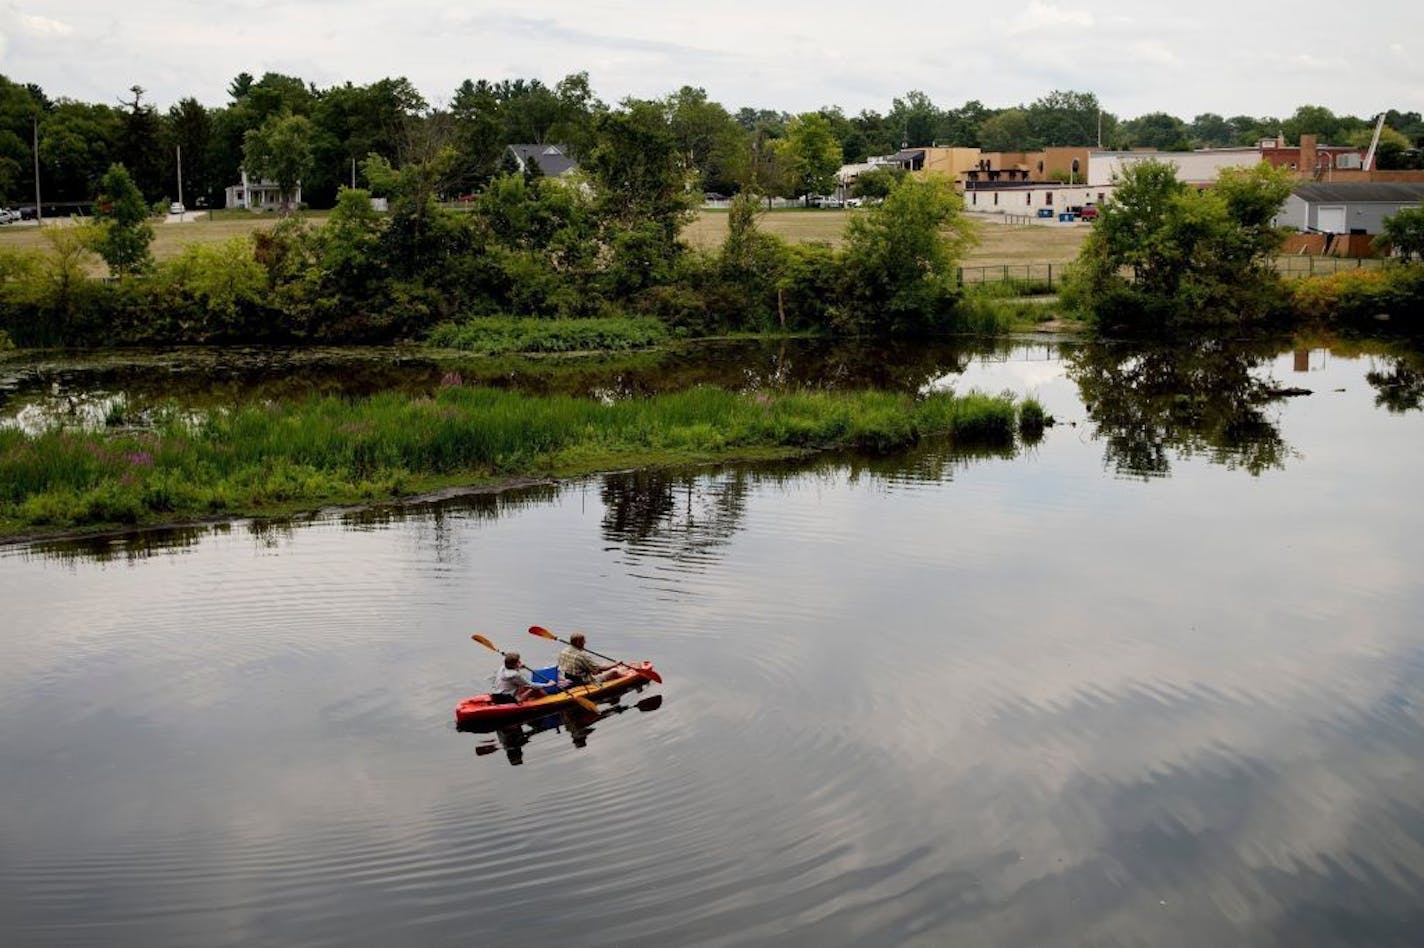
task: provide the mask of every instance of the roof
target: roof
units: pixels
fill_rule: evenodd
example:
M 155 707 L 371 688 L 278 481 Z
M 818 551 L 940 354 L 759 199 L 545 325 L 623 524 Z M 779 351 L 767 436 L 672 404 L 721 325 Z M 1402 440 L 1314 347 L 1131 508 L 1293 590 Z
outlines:
M 921 160 L 925 158 L 925 149 L 921 148 L 913 148 L 911 149 L 901 149 L 892 156 L 892 160 L 899 162 Z
M 1389 183 L 1361 182 L 1357 183 L 1309 183 L 1296 186 L 1293 194 L 1308 203 L 1379 203 L 1408 204 L 1424 202 L 1424 183 Z
M 577 163 L 567 155 L 567 146 L 558 145 L 522 144 L 510 144 L 507 149 L 512 152 L 521 169 L 526 169 L 530 158 L 536 162 L 541 172 L 546 176 L 557 177 L 577 167 Z

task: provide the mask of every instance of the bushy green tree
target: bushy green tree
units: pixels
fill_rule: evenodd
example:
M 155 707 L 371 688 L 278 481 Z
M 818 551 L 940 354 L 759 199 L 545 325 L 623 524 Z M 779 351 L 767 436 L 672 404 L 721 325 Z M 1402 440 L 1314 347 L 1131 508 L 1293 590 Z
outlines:
M 271 117 L 259 128 L 249 130 L 244 137 L 244 162 L 249 175 L 276 182 L 281 193 L 284 212 L 291 209 L 291 199 L 295 190 L 312 166 L 312 143 L 313 127 L 311 121 L 303 115 L 282 113 Z
M 916 333 L 930 331 L 947 326 L 959 296 L 955 268 L 971 238 L 970 224 L 962 215 L 962 204 L 950 181 L 940 176 L 908 176 L 893 188 L 885 200 L 865 213 L 852 217 L 847 226 L 843 266 L 844 280 L 840 317 L 847 330 L 877 333 Z
M 1393 252 L 1407 262 L 1424 259 L 1424 206 L 1402 209 L 1384 220 L 1382 233 L 1375 241 L 1375 245 L 1380 248 L 1392 248 Z
M 1152 331 L 1176 323 L 1254 318 L 1267 315 L 1279 305 L 1278 278 L 1271 261 L 1284 236 L 1272 223 L 1294 182 L 1289 171 L 1262 164 L 1246 169 L 1225 169 L 1214 189 L 1198 192 L 1177 181 L 1174 165 L 1146 159 L 1125 167 L 1079 256 L 1064 294 L 1065 302 L 1102 323 Z
M 886 165 L 870 169 L 857 176 L 853 191 L 854 196 L 862 198 L 877 199 L 884 199 L 902 179 L 908 174 L 903 167 L 896 165 Z
M 823 115 L 812 112 L 796 116 L 788 123 L 786 136 L 779 144 L 787 170 L 788 197 L 817 194 L 828 194 L 835 188 L 837 172 L 841 164 L 841 148 L 833 133 L 830 121 Z
M 113 164 L 100 180 L 95 212 L 98 229 L 94 247 L 115 276 L 126 276 L 145 272 L 153 268 L 150 246 L 154 236 L 153 228 L 148 222 L 148 208 L 143 196 L 122 164 Z

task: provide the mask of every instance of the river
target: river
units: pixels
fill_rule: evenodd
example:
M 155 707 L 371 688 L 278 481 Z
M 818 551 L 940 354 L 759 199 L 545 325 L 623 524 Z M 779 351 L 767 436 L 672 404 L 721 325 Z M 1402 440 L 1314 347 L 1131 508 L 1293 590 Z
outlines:
M 1039 444 L 998 454 L 959 454 L 938 443 L 888 457 L 827 456 L 788 464 L 613 474 L 550 487 L 415 506 L 0 547 L 0 928 L 8 945 L 713 945 L 1417 945 L 1424 928 L 1424 534 L 1424 388 L 1419 357 L 1342 346 L 1258 344 L 1155 351 L 1017 342 L 882 355 L 752 346 L 715 373 L 693 357 L 656 369 L 498 375 L 503 382 L 625 396 L 695 380 L 788 385 L 856 383 L 1034 393 L 1058 420 Z M 472 632 L 544 661 L 556 648 L 525 631 L 536 622 L 615 656 L 653 659 L 665 679 L 592 726 L 482 735 L 454 730 L 455 701 L 485 688 L 498 658 L 471 641 Z M 155 356 L 148 370 L 8 362 L 0 376 L 10 419 L 178 389 L 191 399 L 229 376 L 209 365 L 185 391 L 186 357 Z M 236 377 L 235 389 L 341 389 L 433 384 L 454 369 L 417 360 L 389 378 L 346 369 Z

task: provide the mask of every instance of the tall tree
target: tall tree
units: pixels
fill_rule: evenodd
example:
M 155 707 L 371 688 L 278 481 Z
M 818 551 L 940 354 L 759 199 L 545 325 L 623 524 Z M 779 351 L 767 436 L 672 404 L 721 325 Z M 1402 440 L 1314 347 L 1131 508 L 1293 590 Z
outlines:
M 747 134 L 721 104 L 709 101 L 704 89 L 685 86 L 664 101 L 670 125 L 679 147 L 698 175 L 700 189 L 728 192 L 736 188 L 736 171 L 746 150 Z
M 923 91 L 914 90 L 892 100 L 892 107 L 886 118 L 886 124 L 899 137 L 896 146 L 907 145 L 911 147 L 928 146 L 936 142 L 944 117 L 942 112 Z
M 310 120 L 303 116 L 286 113 L 269 117 L 260 128 L 248 131 L 244 138 L 244 162 L 250 176 L 275 181 L 282 195 L 283 210 L 290 210 L 293 193 L 305 175 L 310 172 L 312 161 L 311 141 L 313 128 Z
M 1188 133 L 1193 144 L 1199 147 L 1223 147 L 1234 144 L 1237 136 L 1232 125 L 1218 113 L 1207 113 L 1197 114 L 1188 128 Z
M 9 204 L 18 200 L 33 200 L 34 188 L 32 145 L 36 121 L 44 112 L 43 95 L 37 96 L 33 89 L 13 82 L 0 75 L 0 198 Z
M 1103 114 L 1099 101 L 1093 93 L 1055 90 L 1031 104 L 1026 112 L 1033 137 L 1028 147 L 1037 148 L 1044 147 L 1093 145 L 1096 141 L 1099 117 Z
M 186 97 L 170 108 L 164 121 L 165 139 L 165 164 L 169 171 L 168 177 L 176 189 L 180 163 L 182 178 L 181 194 L 184 202 L 193 203 L 200 195 L 207 200 L 214 200 L 224 185 L 212 172 L 210 164 L 210 153 L 213 131 L 212 117 L 206 107 L 192 97 Z M 175 190 L 172 195 L 176 200 L 179 196 Z
M 159 200 L 166 192 L 164 186 L 160 120 L 155 106 L 142 100 L 147 91 L 136 84 L 130 88 L 131 100 L 120 100 L 124 107 L 116 150 L 118 161 L 126 168 L 134 183 L 149 202 Z
M 122 277 L 147 271 L 153 267 L 150 246 L 155 232 L 148 222 L 148 210 L 144 197 L 122 164 L 113 164 L 99 181 L 99 192 L 95 207 L 95 217 L 100 229 L 94 248 L 105 261 L 113 275 Z
M 980 148 L 993 152 L 1032 150 L 1034 138 L 1027 114 L 1023 109 L 1006 109 L 984 120 L 979 127 Z
M 828 194 L 835 188 L 837 172 L 841 164 L 841 148 L 833 133 L 830 121 L 819 113 L 809 112 L 794 117 L 788 125 L 786 137 L 779 143 L 787 169 L 788 197 L 805 196 L 807 201 L 812 194 Z
M 41 173 L 46 194 L 58 201 L 87 201 L 93 197 L 100 178 L 113 161 L 120 128 L 120 116 L 116 110 L 106 105 L 81 103 L 61 98 L 42 122 L 40 140 Z
M 1152 112 L 1130 120 L 1122 124 L 1122 133 L 1128 146 L 1139 148 L 1153 148 L 1161 150 L 1184 151 L 1190 148 L 1187 127 L 1179 118 L 1163 112 Z

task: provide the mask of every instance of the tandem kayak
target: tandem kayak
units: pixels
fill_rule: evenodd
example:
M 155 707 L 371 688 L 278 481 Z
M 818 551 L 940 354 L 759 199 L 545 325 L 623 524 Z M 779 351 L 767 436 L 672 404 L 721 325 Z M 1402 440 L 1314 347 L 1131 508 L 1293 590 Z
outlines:
M 455 708 L 456 726 L 478 723 L 505 721 L 533 714 L 545 714 L 559 711 L 571 706 L 578 707 L 575 696 L 591 701 L 613 696 L 627 689 L 640 687 L 652 680 L 653 664 L 645 661 L 624 665 L 626 673 L 609 680 L 587 685 L 578 685 L 567 689 L 545 688 L 545 697 L 513 703 L 495 703 L 491 694 L 477 695 L 460 701 Z M 532 677 L 535 682 L 555 677 L 556 669 L 535 669 Z

